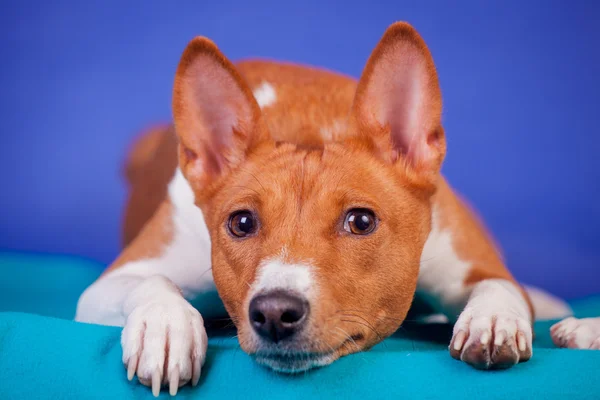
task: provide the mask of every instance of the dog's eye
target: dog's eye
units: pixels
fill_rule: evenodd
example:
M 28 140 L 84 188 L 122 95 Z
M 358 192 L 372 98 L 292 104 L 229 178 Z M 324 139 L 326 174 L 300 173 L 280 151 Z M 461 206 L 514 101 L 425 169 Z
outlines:
M 230 217 L 228 227 L 231 234 L 237 237 L 245 237 L 254 233 L 257 228 L 257 224 L 254 215 L 249 211 L 245 210 L 233 213 Z
M 344 225 L 344 230 L 350 233 L 358 235 L 365 235 L 371 233 L 375 229 L 376 225 L 376 220 L 375 216 L 373 212 L 367 209 L 351 209 L 347 214 L 345 218 Z

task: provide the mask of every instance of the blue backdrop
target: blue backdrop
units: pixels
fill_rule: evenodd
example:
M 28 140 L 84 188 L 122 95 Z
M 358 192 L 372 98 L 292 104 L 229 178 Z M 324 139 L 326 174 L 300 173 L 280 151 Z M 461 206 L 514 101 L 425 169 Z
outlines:
M 476 205 L 503 246 L 509 266 L 522 281 L 539 285 L 569 298 L 600 291 L 600 207 L 599 113 L 600 2 L 535 1 L 471 2 L 390 1 L 296 2 L 239 1 L 115 2 L 92 0 L 64 2 L 30 1 L 2 1 L 0 16 L 0 116 L 2 125 L 0 147 L 0 248 L 78 254 L 109 263 L 118 252 L 120 223 L 125 195 L 120 170 L 125 151 L 133 136 L 153 123 L 170 120 L 171 87 L 175 69 L 184 45 L 196 34 L 211 37 L 231 59 L 259 56 L 316 64 L 358 77 L 369 54 L 386 27 L 395 20 L 409 20 L 427 41 L 438 67 L 445 102 L 444 121 L 448 139 L 448 156 L 444 169 L 452 184 Z

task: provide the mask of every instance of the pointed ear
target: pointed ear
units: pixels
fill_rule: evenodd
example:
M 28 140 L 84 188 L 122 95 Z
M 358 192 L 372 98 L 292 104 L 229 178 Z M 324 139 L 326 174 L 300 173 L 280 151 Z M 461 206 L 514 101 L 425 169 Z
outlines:
M 179 141 L 179 163 L 183 173 L 192 186 L 203 187 L 221 175 L 224 171 L 241 162 L 247 153 L 254 145 L 267 136 L 261 116 L 261 111 L 249 88 L 232 64 L 208 38 L 196 37 L 188 44 L 181 58 L 175 77 L 173 97 L 173 112 L 175 127 Z
M 388 28 L 370 57 L 359 81 L 352 109 L 351 120 L 355 135 L 369 135 L 384 158 L 391 161 L 402 160 L 417 170 L 425 170 L 429 172 L 438 172 L 445 154 L 445 143 L 441 121 L 442 102 L 438 80 L 433 60 L 429 51 L 420 35 L 407 23 L 398 22 Z

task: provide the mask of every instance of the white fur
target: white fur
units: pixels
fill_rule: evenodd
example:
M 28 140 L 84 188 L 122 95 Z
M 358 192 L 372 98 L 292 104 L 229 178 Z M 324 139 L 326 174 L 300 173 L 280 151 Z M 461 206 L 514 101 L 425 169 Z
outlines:
M 561 319 L 572 315 L 573 312 L 566 302 L 541 289 L 529 286 L 524 286 L 525 289 L 533 305 L 536 320 L 548 320 Z
M 127 368 L 129 381 L 135 373 L 139 380 L 152 388 L 153 394 L 157 397 L 160 390 L 161 382 L 166 381 L 170 383 L 170 391 L 173 396 L 181 383 L 192 381 L 193 385 L 197 384 L 205 358 L 208 341 L 203 320 L 199 312 L 182 297 L 177 287 L 167 277 L 156 275 L 144 280 L 127 297 L 123 308 L 127 318 L 121 339 L 123 354 L 122 359 Z M 168 354 L 168 363 L 165 370 L 165 359 Z
M 570 317 L 560 322 L 551 327 L 551 335 L 555 344 L 561 347 L 577 349 L 585 349 L 600 350 L 600 317 L 594 318 L 585 318 L 579 319 Z
M 261 109 L 270 106 L 276 102 L 277 98 L 275 90 L 271 84 L 265 81 L 263 81 L 258 87 L 254 89 L 253 93 L 256 100 L 258 104 Z
M 435 309 L 443 313 L 454 321 L 463 309 L 470 294 L 471 288 L 465 287 L 464 282 L 472 263 L 460 259 L 454 249 L 452 241 L 452 232 L 448 230 L 441 230 L 439 223 L 439 211 L 435 206 L 432 213 L 432 228 L 423 250 L 421 258 L 421 263 L 417 291 L 429 301 Z
M 112 271 L 89 287 L 80 298 L 75 319 L 79 321 L 122 326 L 125 322 L 126 316 L 122 309 L 125 296 L 144 279 L 154 275 L 161 275 L 167 277 L 179 288 L 186 299 L 193 300 L 198 294 L 216 290 L 211 270 L 210 237 L 201 211 L 194 203 L 194 193 L 178 168 L 169 186 L 168 191 L 173 210 L 173 240 L 166 244 L 160 256 L 131 262 Z
M 480 282 L 475 285 L 469 300 L 454 327 L 453 346 L 455 351 L 462 351 L 461 358 L 465 361 L 474 361 L 467 358 L 472 357 L 479 357 L 480 351 L 465 353 L 464 349 L 489 349 L 489 344 L 493 345 L 495 349 L 508 345 L 512 353 L 517 355 L 516 363 L 522 355 L 532 352 L 532 337 L 531 316 L 528 305 L 519 288 L 510 281 L 499 279 L 489 279 Z M 495 353 L 496 349 L 490 352 Z
M 278 259 L 274 259 L 265 261 L 258 271 L 257 276 L 251 290 L 251 294 L 276 290 L 287 290 L 292 291 L 304 296 L 309 303 L 315 298 L 317 288 L 313 276 L 313 271 L 314 267 L 306 264 L 291 264 L 285 263 Z
M 141 382 L 152 386 L 156 395 L 162 379 L 172 380 L 171 391 L 176 391 L 179 382 L 197 381 L 207 346 L 206 334 L 200 313 L 184 299 L 192 301 L 198 296 L 212 291 L 217 297 L 211 270 L 210 239 L 202 213 L 194 204 L 194 193 L 178 169 L 168 188 L 168 193 L 172 206 L 173 240 L 165 245 L 160 256 L 131 262 L 110 272 L 89 287 L 80 298 L 75 319 L 79 321 L 109 325 L 125 326 L 122 336 L 123 360 L 128 367 L 129 378 L 136 372 Z M 169 342 L 169 364 L 163 372 L 163 363 L 166 351 L 164 345 Z M 218 308 L 208 311 L 223 312 Z

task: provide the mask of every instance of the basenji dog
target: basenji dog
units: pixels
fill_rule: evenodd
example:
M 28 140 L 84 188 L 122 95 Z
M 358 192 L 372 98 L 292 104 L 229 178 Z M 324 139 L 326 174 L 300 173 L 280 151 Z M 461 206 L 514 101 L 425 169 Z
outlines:
M 198 36 L 187 45 L 176 72 L 172 100 L 174 124 L 149 131 L 134 144 L 125 171 L 131 188 L 124 226 L 124 250 L 103 275 L 80 296 L 76 317 L 77 321 L 122 326 L 123 359 L 129 380 L 136 376 L 157 395 L 164 385 L 174 395 L 181 385 L 198 383 L 208 344 L 203 318 L 226 311 L 237 328 L 240 347 L 261 364 L 278 371 L 295 372 L 329 364 L 341 356 L 366 350 L 396 331 L 405 319 L 416 292 L 455 325 L 449 348 L 451 356 L 481 369 L 506 368 L 532 357 L 533 317 L 554 318 L 570 315 L 565 303 L 539 290 L 524 288 L 515 281 L 481 222 L 439 173 L 447 148 L 442 122 L 442 97 L 432 56 L 420 35 L 408 23 L 391 24 L 369 58 L 358 82 L 346 76 L 313 67 L 259 60 L 231 63 L 210 40 Z M 557 343 L 563 346 L 600 347 L 600 321 L 569 319 L 552 329 Z

